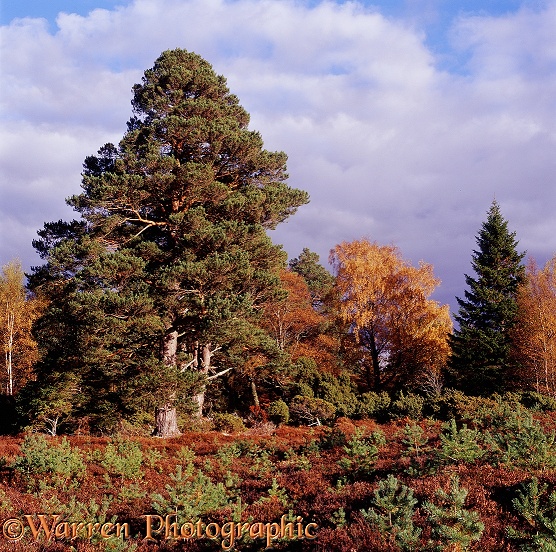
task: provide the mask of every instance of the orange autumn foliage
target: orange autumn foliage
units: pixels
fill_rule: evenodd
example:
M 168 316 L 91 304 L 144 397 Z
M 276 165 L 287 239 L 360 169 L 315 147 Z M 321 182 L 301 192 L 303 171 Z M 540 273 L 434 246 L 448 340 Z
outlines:
M 402 259 L 399 250 L 393 246 L 381 246 L 366 239 L 340 243 L 331 251 L 330 260 L 336 272 L 336 286 L 339 316 L 348 327 L 369 386 L 375 389 L 417 383 L 436 377 L 445 364 L 449 354 L 447 338 L 452 329 L 452 325 L 447 305 L 442 306 L 429 297 L 440 282 L 433 276 L 433 266 L 421 262 L 418 267 L 414 267 Z
M 521 286 L 517 297 L 519 312 L 518 322 L 512 333 L 513 356 L 519 366 L 517 377 L 523 387 L 556 397 L 556 255 L 540 270 L 532 259 L 527 266 L 525 283 Z
M 282 270 L 280 275 L 284 288 L 287 292 L 287 297 L 269 303 L 264 307 L 263 326 L 276 341 L 280 349 L 289 353 L 293 361 L 303 357 L 313 358 L 321 369 L 332 370 L 336 367 L 337 361 L 338 340 L 326 333 L 325 328 L 327 321 L 325 315 L 316 311 L 313 305 L 313 299 L 305 280 L 298 274 L 289 270 Z

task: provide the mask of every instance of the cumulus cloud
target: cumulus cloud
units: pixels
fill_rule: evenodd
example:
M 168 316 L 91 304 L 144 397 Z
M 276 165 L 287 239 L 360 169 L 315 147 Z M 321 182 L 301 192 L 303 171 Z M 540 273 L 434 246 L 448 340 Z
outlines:
M 107 141 L 119 141 L 130 113 L 131 87 L 164 49 L 181 47 L 201 53 L 223 75 L 251 115 L 251 127 L 261 132 L 267 148 L 287 151 L 291 185 L 310 191 L 312 202 L 272 234 L 295 257 L 306 245 L 325 258 L 336 242 L 367 236 L 382 243 L 395 243 L 409 260 L 431 262 L 444 283 L 438 298 L 454 304 L 453 296 L 463 294 L 463 273 L 468 271 L 474 238 L 494 196 L 523 247 L 543 262 L 556 251 L 556 194 L 554 190 L 556 126 L 556 1 L 548 1 L 535 9 L 525 7 L 503 16 L 461 15 L 450 24 L 452 71 L 442 70 L 442 59 L 427 46 L 425 30 L 414 18 L 388 17 L 359 3 L 309 3 L 269 0 L 137 0 L 113 10 L 96 9 L 86 16 L 60 13 L 54 33 L 41 19 L 19 19 L 2 29 L 3 68 L 1 165 L 2 205 L 0 257 L 4 263 L 16 252 L 27 265 L 36 263 L 30 243 L 43 221 L 69 217 L 63 199 L 79 190 L 81 162 Z M 434 19 L 431 3 L 428 19 Z

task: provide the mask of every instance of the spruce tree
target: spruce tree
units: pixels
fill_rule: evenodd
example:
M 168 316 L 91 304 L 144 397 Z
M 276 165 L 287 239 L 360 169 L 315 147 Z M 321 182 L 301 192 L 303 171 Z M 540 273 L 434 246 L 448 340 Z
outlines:
M 192 399 L 198 416 L 202 413 L 206 381 L 231 370 L 235 363 L 245 361 L 246 342 L 254 349 L 261 333 L 256 324 L 263 302 L 281 291 L 279 271 L 286 263 L 285 252 L 266 235 L 309 199 L 306 193 L 287 186 L 286 154 L 264 150 L 261 135 L 248 129 L 249 115 L 229 91 L 224 78 L 215 73 L 209 63 L 196 54 L 178 49 L 164 52 L 133 88 L 133 116 L 119 145 L 107 144 L 85 160 L 81 193 L 66 200 L 80 215 L 79 221 L 47 223 L 34 245 L 47 263 L 34 269 L 31 284 L 45 292 L 52 303 L 36 329 L 43 356 L 37 368 L 38 385 L 58 394 L 71 373 L 74 415 L 90 419 L 100 431 L 114 427 L 122 418 L 144 416 L 146 409 L 156 406 L 156 435 L 177 434 L 176 406 Z
M 467 287 L 464 299 L 456 298 L 460 308 L 455 319 L 459 326 L 450 337 L 451 353 L 448 382 L 470 394 L 486 395 L 503 390 L 507 382 L 505 377 L 510 367 L 511 331 L 517 321 L 518 309 L 516 300 L 518 288 L 524 279 L 524 268 L 521 263 L 525 253 L 518 253 L 515 232 L 508 231 L 508 223 L 503 217 L 497 202 L 493 201 L 477 238 L 478 250 L 473 251 L 472 264 L 476 277 L 465 275 Z

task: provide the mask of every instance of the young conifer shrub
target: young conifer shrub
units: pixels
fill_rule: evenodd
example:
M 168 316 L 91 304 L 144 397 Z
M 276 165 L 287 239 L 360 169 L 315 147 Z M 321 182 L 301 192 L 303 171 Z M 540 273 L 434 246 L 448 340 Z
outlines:
M 533 469 L 548 469 L 556 467 L 556 435 L 555 431 L 545 432 L 539 422 L 533 419 L 532 413 L 522 408 L 514 410 L 506 410 L 504 418 L 497 421 L 495 430 L 487 433 L 486 442 L 491 448 L 495 460 L 506 464 Z
M 86 467 L 79 451 L 71 447 L 69 441 L 64 437 L 59 444 L 48 441 L 44 435 L 27 434 L 21 446 L 21 455 L 14 460 L 13 468 L 26 476 L 30 485 L 34 486 L 36 482 L 35 477 L 51 475 L 55 484 L 66 484 L 73 479 L 75 484 L 83 477 L 86 471 Z
M 424 397 L 411 393 L 404 394 L 403 392 L 400 392 L 399 396 L 391 405 L 389 410 L 392 418 L 401 418 L 408 417 L 413 420 L 420 420 L 423 416 L 423 410 L 425 403 Z
M 407 424 L 403 431 L 404 438 L 402 442 L 406 445 L 409 455 L 419 458 L 424 448 L 428 442 L 428 439 L 424 433 L 424 431 L 418 424 L 412 423 L 414 424 Z
M 277 425 L 283 424 L 287 424 L 290 418 L 290 414 L 288 406 L 283 400 L 280 399 L 275 401 L 271 402 L 268 408 L 268 415 L 269 419 Z
M 556 411 L 556 398 L 532 391 L 525 391 L 520 394 L 520 400 L 521 404 L 530 410 L 542 412 L 552 412 Z
M 469 549 L 472 543 L 480 540 L 485 527 L 476 511 L 467 510 L 464 505 L 468 493 L 467 489 L 460 488 L 458 476 L 453 476 L 450 481 L 450 487 L 448 492 L 438 488 L 436 494 L 438 505 L 428 501 L 424 503 L 424 508 L 428 515 L 428 519 L 431 525 L 433 537 L 435 538 L 436 550 L 440 551 L 449 550 L 457 550 L 463 552 Z
M 358 413 L 361 418 L 365 418 L 382 419 L 386 417 L 386 413 L 391 403 L 391 399 L 387 392 L 384 391 L 380 393 L 372 392 L 366 392 L 361 395 L 359 399 L 358 409 Z
M 199 469 L 196 470 L 192 464 L 185 466 L 178 465 L 174 474 L 170 474 L 171 484 L 167 484 L 165 496 L 155 492 L 151 496 L 152 506 L 156 513 L 162 516 L 173 514 L 177 516 L 177 523 L 195 522 L 203 516 L 226 506 L 230 503 L 226 488 L 222 482 L 215 483 Z
M 365 430 L 358 427 L 351 438 L 343 448 L 345 456 L 338 461 L 338 465 L 343 469 L 351 473 L 351 477 L 366 477 L 371 475 L 374 471 L 374 465 L 378 457 L 378 446 L 385 445 L 385 438 L 383 433 L 379 431 L 375 431 L 370 436 L 365 437 Z
M 214 413 L 213 416 L 213 421 L 215 430 L 220 431 L 227 433 L 237 433 L 242 432 L 246 430 L 245 424 L 241 418 L 235 414 L 227 413 Z
M 385 479 L 380 481 L 371 501 L 371 508 L 359 510 L 365 520 L 379 529 L 386 541 L 399 547 L 400 550 L 417 550 L 421 529 L 414 525 L 413 520 L 418 500 L 413 496 L 413 490 L 400 482 L 391 474 Z
M 116 524 L 117 520 L 117 515 L 109 516 L 109 512 L 113 506 L 113 496 L 109 495 L 103 494 L 99 503 L 93 497 L 87 502 L 81 502 L 76 496 L 72 496 L 68 501 L 61 501 L 58 496 L 54 495 L 47 499 L 43 498 L 41 502 L 41 508 L 43 512 L 52 515 L 61 515 L 63 520 L 71 524 L 81 524 L 85 519 L 87 523 L 97 524 L 99 528 L 106 523 Z M 129 545 L 129 548 L 121 548 L 121 544 L 124 542 L 122 538 L 118 538 L 115 534 L 107 538 L 102 537 L 99 530 L 94 531 L 90 537 L 86 528 L 77 533 L 77 541 L 82 542 L 88 542 L 98 545 L 102 543 L 103 550 L 112 551 L 134 550 L 136 546 L 131 543 L 123 543 Z
M 437 452 L 437 457 L 440 461 L 445 463 L 462 462 L 469 463 L 481 458 L 486 452 L 480 445 L 478 441 L 480 437 L 480 431 L 469 429 L 464 423 L 461 429 L 458 428 L 454 419 L 442 425 L 443 432 L 440 435 L 442 446 Z
M 122 439 L 117 439 L 112 442 L 107 444 L 101 464 L 111 475 L 117 476 L 123 479 L 138 479 L 142 477 L 142 472 L 141 467 L 143 460 L 143 454 L 139 443 Z
M 264 496 L 259 499 L 258 503 L 263 503 L 268 501 L 275 500 L 279 501 L 284 507 L 288 505 L 289 500 L 286 489 L 282 488 L 277 482 L 276 478 L 273 478 L 271 488 L 268 489 L 268 496 Z
M 523 543 L 520 549 L 529 552 L 556 552 L 556 491 L 548 493 L 546 484 L 540 485 L 537 478 L 533 477 L 531 481 L 522 484 L 515 497 L 512 501 L 513 507 L 516 513 L 527 522 L 530 530 L 526 533 L 518 531 L 512 527 L 507 529 L 508 536 L 513 539 L 520 539 Z
M 292 400 L 289 405 L 290 414 L 295 421 L 300 424 L 313 425 L 318 425 L 332 420 L 336 414 L 336 409 L 334 405 L 322 399 L 296 395 Z

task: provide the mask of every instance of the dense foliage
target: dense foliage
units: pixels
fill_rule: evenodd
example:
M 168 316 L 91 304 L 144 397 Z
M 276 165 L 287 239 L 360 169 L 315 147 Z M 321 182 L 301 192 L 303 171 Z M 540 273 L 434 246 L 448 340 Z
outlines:
M 555 400 L 547 411 L 546 397 L 514 394 L 479 399 L 452 392 L 443 396 L 444 406 L 425 400 L 424 410 L 438 412 L 434 417 L 399 417 L 394 403 L 384 411 L 390 422 L 337 420 L 333 427 L 301 428 L 263 424 L 221 432 L 208 427 L 167 440 L 128 436 L 124 438 L 48 437 L 41 435 L 0 439 L 0 504 L 4 518 L 31 515 L 37 528 L 41 526 L 37 513 L 42 513 L 48 529 L 56 520 L 58 531 L 48 539 L 43 528 L 40 549 L 49 552 L 73 549 L 83 552 L 137 550 L 223 550 L 259 551 L 268 548 L 265 533 L 238 536 L 234 547 L 221 535 L 180 538 L 179 526 L 200 521 L 214 530 L 232 522 L 269 524 L 302 520 L 304 526 L 313 522 L 315 539 L 299 538 L 296 532 L 270 538 L 275 550 L 307 550 L 327 552 L 424 550 L 513 551 L 548 551 L 556 544 L 554 470 L 556 463 Z M 129 524 L 129 534 L 102 536 L 98 530 L 89 536 L 83 529 L 73 538 L 63 527 L 85 522 Z M 146 540 L 146 515 L 178 524 L 177 540 L 156 531 L 152 540 Z M 21 542 L 0 542 L 0 550 L 24 551 L 37 546 L 29 527 Z
M 288 264 L 281 246 L 273 244 L 266 233 L 308 201 L 306 193 L 287 186 L 285 153 L 265 151 L 259 133 L 248 130 L 249 116 L 204 59 L 183 50 L 165 51 L 134 88 L 134 114 L 119 145 L 107 144 L 85 160 L 81 193 L 68 199 L 80 219 L 46 223 L 34 245 L 46 263 L 33 269 L 27 291 L 19 263 L 6 264 L 0 277 L 0 331 L 5 357 L 0 404 L 0 434 L 24 434 L 0 440 L 0 511 L 19 517 L 40 512 L 61 524 L 50 540 L 44 515 L 11 550 L 109 550 L 253 550 L 384 551 L 411 550 L 556 551 L 556 256 L 540 270 L 532 259 L 525 271 L 514 234 L 494 201 L 477 238 L 465 299 L 459 299 L 458 327 L 453 333 L 448 308 L 430 298 L 439 283 L 430 264 L 410 265 L 396 248 L 361 239 L 335 245 L 330 254 L 334 275 L 319 263 L 319 256 L 306 248 Z M 254 524 L 255 534 L 228 537 L 143 540 L 145 514 L 187 525 L 201 520 L 219 528 L 230 522 Z M 302 522 L 319 528 L 315 539 L 265 536 L 262 527 Z M 126 537 L 70 533 L 84 522 L 100 527 L 117 521 L 132 528 Z M 45 533 L 40 544 L 30 542 L 38 526 Z M 3 525 L 7 539 L 14 527 Z
M 193 398 L 199 417 L 203 412 L 206 381 L 216 373 L 226 372 L 243 360 L 240 350 L 264 338 L 254 325 L 262 304 L 280 293 L 279 271 L 287 261 L 280 246 L 273 245 L 265 231 L 274 228 L 307 201 L 307 193 L 286 186 L 286 154 L 264 150 L 261 135 L 248 129 L 249 116 L 224 82 L 200 56 L 181 50 L 165 51 L 134 88 L 133 107 L 135 113 L 118 147 L 108 144 L 84 161 L 83 192 L 67 201 L 82 217 L 77 221 L 46 224 L 35 246 L 47 263 L 35 269 L 30 281 L 33 289 L 41 289 L 51 304 L 37 328 L 37 338 L 44 354 L 36 370 L 42 385 L 49 384 L 52 396 L 71 389 L 72 418 L 85 419 L 97 430 L 112 430 L 121 419 L 141 416 L 157 407 L 156 432 L 163 436 L 178 432 L 175 409 L 178 404 L 186 411 Z
M 458 298 L 459 312 L 455 318 L 460 327 L 454 331 L 451 341 L 452 354 L 450 362 L 451 381 L 469 393 L 486 394 L 503 390 L 508 384 L 511 361 L 512 330 L 516 323 L 519 314 L 517 300 L 518 289 L 524 280 L 524 268 L 521 264 L 524 254 L 517 252 L 517 242 L 514 234 L 508 230 L 508 223 L 502 216 L 498 205 L 495 200 L 491 206 L 477 238 L 478 250 L 474 251 L 472 258 L 472 267 L 477 277 L 466 275 L 466 282 L 469 287 L 465 292 L 465 299 Z

